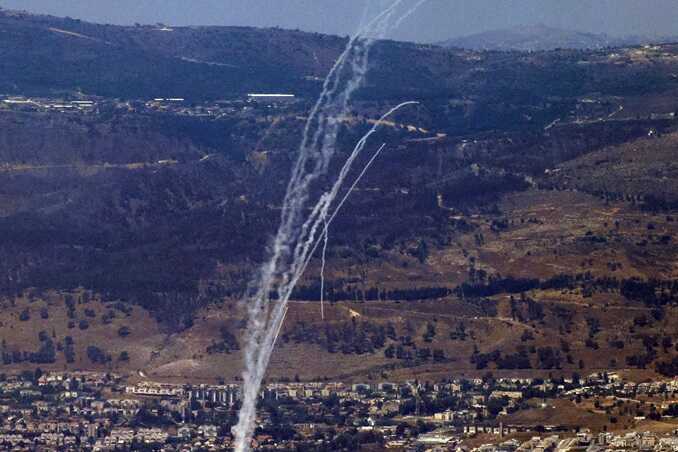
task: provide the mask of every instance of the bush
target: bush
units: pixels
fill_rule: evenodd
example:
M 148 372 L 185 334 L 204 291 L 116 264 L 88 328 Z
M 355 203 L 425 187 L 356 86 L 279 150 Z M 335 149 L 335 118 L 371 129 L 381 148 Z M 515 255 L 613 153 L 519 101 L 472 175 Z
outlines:
M 26 321 L 30 320 L 30 313 L 28 308 L 26 308 L 20 313 L 19 318 L 20 321 Z
M 121 337 L 126 337 L 130 335 L 131 333 L 130 329 L 126 326 L 122 326 L 118 331 L 118 335 Z

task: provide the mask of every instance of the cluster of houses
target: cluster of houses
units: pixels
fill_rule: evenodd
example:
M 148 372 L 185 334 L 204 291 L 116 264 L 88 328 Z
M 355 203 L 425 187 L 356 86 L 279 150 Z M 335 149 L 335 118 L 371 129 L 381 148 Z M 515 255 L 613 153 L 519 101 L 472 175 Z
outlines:
M 261 393 L 262 403 L 276 409 L 259 411 L 255 445 L 268 450 L 292 450 L 303 445 L 331 444 L 339 435 L 353 435 L 359 439 L 374 441 L 379 437 L 383 448 L 399 450 L 471 450 L 466 441 L 475 438 L 493 438 L 492 442 L 477 449 L 484 452 L 530 450 L 545 452 L 559 450 L 675 450 L 678 438 L 675 434 L 626 433 L 622 434 L 575 432 L 565 426 L 502 422 L 502 415 L 523 409 L 528 398 L 576 398 L 587 394 L 596 397 L 608 394 L 645 395 L 676 403 L 678 380 L 634 384 L 624 381 L 615 374 L 595 374 L 588 377 L 551 380 L 504 378 L 452 379 L 436 383 L 412 381 L 399 383 L 281 382 L 267 384 Z M 240 397 L 240 386 L 236 384 L 174 384 L 153 382 L 107 373 L 83 372 L 43 372 L 0 376 L 0 449 L 85 450 L 105 451 L 145 448 L 169 450 L 228 450 L 232 442 L 231 427 L 236 423 Z
M 29 98 L 22 96 L 0 96 L 0 109 L 24 111 L 47 111 L 67 113 L 67 112 L 80 113 L 91 113 L 95 111 L 97 107 L 97 100 L 71 100 L 40 98 Z
M 296 102 L 297 98 L 291 94 L 260 94 L 252 93 L 239 98 L 198 103 L 191 102 L 184 98 L 178 97 L 156 98 L 147 101 L 139 100 L 122 100 L 97 97 L 85 98 L 80 97 L 73 99 L 32 97 L 8 95 L 0 95 L 0 111 L 45 112 L 50 112 L 78 114 L 98 114 L 109 111 L 118 111 L 134 113 L 165 113 L 183 116 L 202 117 L 217 119 L 261 107 L 271 109 L 286 107 Z
M 678 379 L 636 383 L 622 380 L 617 374 L 613 373 L 602 377 L 590 377 L 587 384 L 574 388 L 563 393 L 564 396 L 572 396 L 583 395 L 587 396 L 610 395 L 615 395 L 623 397 L 629 397 L 639 395 L 666 395 L 668 399 L 678 395 Z
M 662 434 L 649 432 L 631 432 L 619 434 L 607 432 L 596 434 L 588 432 L 581 432 L 573 436 L 563 437 L 559 435 L 535 436 L 526 441 L 520 441 L 516 439 L 512 439 L 496 444 L 489 444 L 474 448 L 472 452 L 526 452 L 530 451 L 549 452 L 583 451 L 588 452 L 619 451 L 641 451 L 672 452 L 678 450 L 678 428 L 672 432 Z

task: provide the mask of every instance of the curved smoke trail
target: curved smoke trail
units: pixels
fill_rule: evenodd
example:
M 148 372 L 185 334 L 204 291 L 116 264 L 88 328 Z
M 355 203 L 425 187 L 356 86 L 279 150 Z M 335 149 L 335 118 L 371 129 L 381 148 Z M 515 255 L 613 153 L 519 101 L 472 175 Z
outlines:
M 369 160 L 346 193 L 335 209 L 332 215 L 329 219 L 324 219 L 324 228 L 322 237 L 323 246 L 321 256 L 320 283 L 320 292 L 321 318 L 324 322 L 324 292 L 325 280 L 326 254 L 329 238 L 329 228 L 332 222 L 358 184 L 367 172 L 371 166 L 384 149 L 386 147 L 384 142 Z M 309 254 L 309 258 L 302 268 L 302 275 L 320 242 L 319 238 Z
M 366 76 L 371 46 L 378 39 L 383 38 L 391 23 L 394 15 L 403 0 L 395 0 L 392 4 L 366 24 L 352 37 L 325 80 L 323 90 L 308 119 L 292 174 L 283 203 L 280 226 L 272 244 L 271 256 L 262 266 L 244 298 L 248 312 L 248 319 L 245 352 L 245 370 L 243 374 L 242 403 L 238 423 L 234 428 L 236 452 L 249 451 L 255 424 L 257 398 L 277 337 L 282 325 L 291 293 L 306 267 L 319 242 L 318 234 L 326 221 L 325 232 L 338 210 L 327 220 L 329 211 L 355 159 L 364 148 L 369 137 L 374 134 L 382 121 L 399 109 L 416 102 L 406 102 L 392 109 L 377 122 L 357 144 L 347 160 L 331 190 L 323 194 L 313 206 L 309 215 L 305 218 L 313 184 L 328 171 L 329 164 L 335 152 L 341 117 L 348 113 L 350 100 L 357 89 L 361 87 Z M 406 12 L 404 17 L 412 13 L 412 9 Z
M 365 166 L 352 185 L 347 191 L 345 195 L 336 208 L 332 215 L 329 219 L 324 219 L 324 227 L 322 236 L 323 246 L 321 256 L 320 281 L 320 294 L 321 320 L 325 320 L 324 313 L 324 295 L 325 279 L 326 255 L 329 238 L 329 228 L 332 221 L 341 209 L 348 198 L 362 178 L 385 147 L 385 142 L 375 153 Z M 309 259 L 312 257 L 320 242 L 320 238 L 314 246 L 309 254 Z M 302 274 L 308 264 L 308 260 L 302 269 Z

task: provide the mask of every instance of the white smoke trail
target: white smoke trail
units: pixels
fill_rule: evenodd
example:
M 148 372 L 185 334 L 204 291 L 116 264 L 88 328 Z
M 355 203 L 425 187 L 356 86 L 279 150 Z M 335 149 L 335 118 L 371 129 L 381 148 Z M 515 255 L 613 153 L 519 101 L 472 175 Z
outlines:
M 419 9 L 422 5 L 428 1 L 429 0 L 419 0 L 416 4 L 403 14 L 401 16 L 394 24 L 394 28 L 396 28 L 400 27 L 405 20 L 406 20 Z
M 313 252 L 308 251 L 315 240 L 315 236 L 321 221 L 326 218 L 331 204 L 338 194 L 355 160 L 363 150 L 368 140 L 377 130 L 380 125 L 390 116 L 402 108 L 409 105 L 417 105 L 419 102 L 409 101 L 400 104 L 390 110 L 374 123 L 370 130 L 360 139 L 349 156 L 341 169 L 337 178 L 331 190 L 322 196 L 304 225 L 304 230 L 311 228 L 308 238 L 305 242 L 300 241 L 298 245 L 301 249 L 299 255 L 303 253 L 306 256 L 304 260 L 296 262 L 304 262 L 299 271 L 299 277 L 303 273 L 313 253 L 317 247 L 317 242 L 313 248 Z M 351 191 L 355 186 L 356 182 L 352 188 L 346 194 L 340 205 L 341 206 L 345 203 Z M 336 217 L 338 210 L 335 210 L 328 224 Z M 365 174 L 367 167 L 362 172 L 360 177 Z M 381 152 L 385 145 L 378 151 Z
M 383 143 L 363 168 L 361 172 L 357 177 L 354 182 L 349 188 L 342 199 L 337 206 L 330 218 L 326 220 L 326 228 L 327 230 L 355 188 L 384 149 L 386 145 Z M 310 252 L 307 260 L 301 269 L 301 273 L 303 274 L 316 250 L 320 243 L 320 239 L 318 239 Z M 326 230 L 322 237 L 327 237 L 327 232 Z M 321 280 L 325 278 L 321 272 Z M 323 264 L 322 268 L 324 268 Z
M 298 247 L 304 249 L 286 272 L 279 275 L 281 281 L 270 281 L 271 285 L 267 287 L 269 292 L 277 290 L 278 299 L 268 311 L 262 303 L 253 304 L 258 311 L 250 310 L 249 329 L 250 324 L 261 325 L 262 330 L 256 331 L 257 335 L 250 334 L 249 338 L 256 337 L 260 348 L 256 357 L 256 364 L 264 367 L 256 368 L 260 384 L 264 374 L 287 311 L 287 305 L 294 288 L 310 262 L 312 255 L 317 249 L 321 239 L 316 237 L 320 224 L 326 221 L 328 227 L 334 219 L 360 181 L 385 147 L 383 143 L 368 162 L 339 203 L 331 216 L 327 219 L 328 209 L 338 193 L 350 169 L 351 164 L 363 149 L 368 138 L 373 134 L 386 118 L 405 106 L 419 104 L 411 101 L 396 106 L 379 119 L 357 144 L 342 168 L 339 177 L 330 191 L 322 195 L 302 229 L 310 231 L 307 240 L 303 241 L 303 237 L 299 237 Z M 253 420 L 259 386 L 253 392 L 246 392 L 247 386 L 243 384 L 243 401 L 248 393 L 253 403 Z M 257 295 L 264 292 L 259 288 Z M 238 439 L 238 431 L 236 426 L 235 432 Z M 248 342 L 248 348 L 253 344 Z M 249 445 L 249 438 L 245 444 Z M 236 450 L 248 450 L 247 448 L 241 449 Z
M 324 230 L 322 235 L 323 245 L 321 256 L 320 283 L 320 296 L 321 320 L 324 321 L 324 294 L 325 278 L 326 258 L 329 236 L 329 227 L 331 223 L 343 206 L 346 201 L 357 185 L 384 148 L 385 144 L 382 145 L 364 167 L 337 207 L 330 219 L 323 219 L 324 223 Z M 306 262 L 301 271 L 302 275 L 304 271 L 315 251 L 320 241 L 319 239 L 312 249 Z
M 362 86 L 367 70 L 369 51 L 375 39 L 383 37 L 391 22 L 392 16 L 403 0 L 397 0 L 368 23 L 352 37 L 330 72 L 324 84 L 322 92 L 308 119 L 299 152 L 283 203 L 280 226 L 272 245 L 272 253 L 269 259 L 261 268 L 256 278 L 251 285 L 245 298 L 248 310 L 248 319 L 242 394 L 242 403 L 238 423 L 234 428 L 236 452 L 248 452 L 253 433 L 258 393 L 267 368 L 274 345 L 281 328 L 291 293 L 307 265 L 311 249 L 315 250 L 316 237 L 321 224 L 326 220 L 331 203 L 335 199 L 352 163 L 365 145 L 367 140 L 376 130 L 378 123 L 360 140 L 341 172 L 339 178 L 330 191 L 323 194 L 313 208 L 307 219 L 303 220 L 304 213 L 307 209 L 312 184 L 325 174 L 335 150 L 341 117 L 347 114 L 349 101 L 356 90 Z M 384 118 L 408 103 L 404 103 L 390 111 Z M 274 294 L 278 300 L 270 299 Z
M 326 255 L 329 237 L 329 227 L 327 219 L 323 219 L 324 223 L 323 244 L 321 258 L 320 281 L 320 299 L 321 319 L 323 322 L 325 318 L 324 313 L 324 294 L 325 278 L 324 278 L 326 262 Z

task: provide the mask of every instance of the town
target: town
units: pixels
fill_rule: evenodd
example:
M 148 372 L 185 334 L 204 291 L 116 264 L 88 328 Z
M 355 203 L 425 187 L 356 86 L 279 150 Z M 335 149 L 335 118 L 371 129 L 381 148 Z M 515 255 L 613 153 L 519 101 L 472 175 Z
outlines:
M 144 114 L 162 113 L 201 118 L 219 119 L 232 114 L 257 109 L 277 109 L 287 107 L 299 101 L 293 94 L 267 94 L 252 93 L 237 98 L 200 103 L 191 102 L 180 97 L 155 98 L 147 100 L 123 100 L 99 97 L 73 95 L 66 98 L 49 98 L 12 95 L 0 95 L 0 112 L 34 112 L 91 115 L 100 115 L 113 112 L 122 112 Z
M 678 449 L 678 379 L 639 383 L 623 380 L 619 375 L 603 373 L 582 377 L 540 379 L 522 378 L 493 378 L 491 374 L 475 379 L 452 379 L 438 383 L 418 382 L 369 384 L 324 382 L 270 382 L 262 392 L 254 446 L 259 450 L 358 450 L 365 446 L 373 450 L 432 451 L 453 450 L 503 451 L 526 450 L 641 450 L 674 451 Z M 232 438 L 231 428 L 237 421 L 240 385 L 175 384 L 152 382 L 138 376 L 126 377 L 109 373 L 83 372 L 44 372 L 37 369 L 16 375 L 1 375 L 0 390 L 0 444 L 3 448 L 41 450 L 81 450 L 104 451 L 143 447 L 147 450 L 230 450 Z M 514 413 L 548 407 L 560 401 L 582 404 L 589 402 L 609 417 L 612 428 L 599 429 L 585 423 L 504 422 Z M 634 428 L 648 422 L 663 426 L 653 433 L 644 428 Z M 621 426 L 623 410 L 631 411 L 632 424 Z

